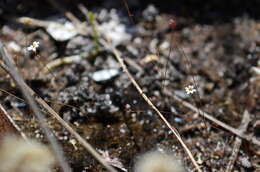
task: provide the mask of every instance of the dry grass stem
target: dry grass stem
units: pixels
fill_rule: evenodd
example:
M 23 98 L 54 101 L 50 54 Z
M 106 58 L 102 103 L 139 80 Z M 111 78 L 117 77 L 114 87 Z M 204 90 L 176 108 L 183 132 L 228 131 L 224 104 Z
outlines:
M 33 95 L 33 96 L 37 102 L 38 103 L 50 113 L 59 123 L 69 131 L 71 135 L 73 135 L 84 148 L 95 158 L 109 171 L 112 172 L 117 172 L 117 170 L 116 170 L 107 163 L 97 152 L 91 145 L 87 142 L 76 132 L 75 132 L 73 128 L 68 124 L 52 109 L 43 99 L 36 95 L 36 93 L 25 83 L 23 83 L 25 88 L 28 93 L 28 95 Z M 5 65 L 7 64 L 0 63 L 1 67 L 5 70 L 12 76 L 12 74 L 10 70 L 9 71 L 9 66 Z
M 172 127 L 170 124 L 161 113 L 157 108 L 146 95 L 130 73 L 127 68 L 123 61 L 123 60 L 120 55 L 120 52 L 114 47 L 109 43 L 109 40 L 102 42 L 107 49 L 112 51 L 114 55 L 120 64 L 123 70 L 127 75 L 130 80 L 139 93 L 147 103 L 157 114 L 167 126 L 173 133 L 181 144 L 184 149 L 190 158 L 197 171 L 202 172 L 194 157 L 191 152 L 182 139 L 179 133 L 176 128 Z
M 197 113 L 198 112 L 199 112 L 199 116 L 200 115 L 204 117 L 208 120 L 223 128 L 237 136 L 246 140 L 256 145 L 260 146 L 260 141 L 256 138 L 250 135 L 247 135 L 239 130 L 230 126 L 226 124 L 221 121 L 220 121 L 209 114 L 200 110 L 198 111 L 198 109 L 198 108 L 187 102 L 183 100 L 168 90 L 164 90 L 165 95 L 172 97 L 174 99 L 179 102 L 186 107 L 192 110 Z
M 48 140 L 49 141 L 54 152 L 57 157 L 59 163 L 61 167 L 64 172 L 70 172 L 71 170 L 63 155 L 63 151 L 59 144 L 58 144 L 54 135 L 49 128 L 46 122 L 46 120 L 38 107 L 31 94 L 30 94 L 24 81 L 20 75 L 12 59 L 8 53 L 7 52 L 2 42 L 0 40 L 0 50 L 2 58 L 2 59 L 6 65 L 4 69 L 7 67 L 8 68 L 8 72 L 22 92 L 25 99 L 28 103 L 36 117 Z
M 16 135 L 16 134 L 20 135 L 26 140 L 27 138 L 25 134 L 24 134 L 20 128 L 16 123 L 6 111 L 2 105 L 0 103 L 0 141 L 2 137 L 8 134 L 12 134 Z
M 85 140 L 67 123 L 47 104 L 43 99 L 37 96 L 35 97 L 36 101 L 44 107 L 48 112 L 49 113 L 65 128 L 68 130 L 70 134 L 74 136 L 77 140 L 91 155 L 105 167 L 108 171 L 113 172 L 117 172 L 117 170 L 116 170 L 106 162 L 96 150 Z M 32 89 L 28 87 L 28 89 L 31 93 L 35 95 L 35 94 Z
M 237 136 L 235 139 L 234 145 L 231 156 L 230 157 L 229 164 L 228 162 L 227 168 L 225 172 L 230 172 L 232 171 L 236 160 L 240 149 L 241 143 L 242 145 L 242 140 L 241 138 Z M 247 129 L 248 125 L 250 121 L 250 116 L 248 112 L 249 111 L 245 111 L 243 115 L 243 118 L 240 125 L 239 129 L 243 134 Z

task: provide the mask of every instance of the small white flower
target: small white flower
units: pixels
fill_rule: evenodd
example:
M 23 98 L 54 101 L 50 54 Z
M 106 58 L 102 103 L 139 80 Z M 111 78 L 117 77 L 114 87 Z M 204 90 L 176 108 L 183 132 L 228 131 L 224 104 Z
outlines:
M 38 41 L 34 41 L 33 44 L 28 47 L 27 48 L 28 51 L 31 51 L 36 52 L 37 48 L 38 48 L 40 43 Z
M 196 92 L 196 90 L 193 85 L 187 85 L 189 86 L 185 87 L 185 90 L 187 94 L 192 94 Z

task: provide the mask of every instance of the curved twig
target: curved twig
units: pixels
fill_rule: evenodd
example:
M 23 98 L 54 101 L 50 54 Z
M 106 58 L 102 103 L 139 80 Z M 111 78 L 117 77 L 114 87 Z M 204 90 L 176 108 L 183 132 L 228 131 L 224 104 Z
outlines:
M 184 149 L 190 158 L 193 164 L 197 170 L 198 172 L 202 172 L 194 157 L 191 152 L 182 139 L 177 129 L 170 125 L 170 124 L 161 113 L 157 108 L 146 95 L 130 73 L 127 68 L 122 59 L 118 50 L 109 43 L 109 40 L 107 40 L 102 42 L 105 47 L 113 52 L 114 55 L 120 64 L 123 69 L 123 70 L 127 75 L 130 80 L 139 93 L 147 103 L 157 114 L 167 126 L 170 129 L 181 144 Z

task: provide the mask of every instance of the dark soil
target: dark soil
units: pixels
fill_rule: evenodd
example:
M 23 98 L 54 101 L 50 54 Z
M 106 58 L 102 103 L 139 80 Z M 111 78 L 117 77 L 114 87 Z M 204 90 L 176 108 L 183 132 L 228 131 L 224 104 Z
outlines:
M 97 18 L 99 25 L 112 19 L 109 7 L 118 7 L 115 13 L 119 16 L 119 22 L 126 27 L 126 32 L 131 36 L 130 40 L 121 42 L 117 45 L 131 73 L 143 89 L 145 93 L 162 112 L 170 123 L 178 129 L 183 139 L 199 162 L 204 171 L 225 171 L 231 156 L 235 135 L 198 115 L 162 92 L 164 88 L 205 111 L 221 121 L 237 129 L 246 110 L 250 113 L 251 121 L 246 133 L 254 135 L 259 139 L 259 126 L 255 124 L 260 118 L 260 93 L 259 74 L 253 72 L 252 67 L 260 68 L 260 30 L 258 1 L 244 1 L 239 4 L 232 0 L 226 6 L 224 1 L 210 1 L 206 3 L 199 1 L 180 1 L 176 3 L 155 3 L 156 10 L 148 10 L 148 2 L 132 1 L 128 3 L 132 10 L 134 23 L 130 21 L 123 2 L 107 2 L 87 4 L 88 9 L 98 16 L 102 10 L 107 10 L 109 16 L 105 18 Z M 173 153 L 182 159 L 187 171 L 192 171 L 193 167 L 187 155 L 177 140 L 152 109 L 148 106 L 128 79 L 111 53 L 107 50 L 102 51 L 93 57 L 70 64 L 58 66 L 45 74 L 40 73 L 46 64 L 56 59 L 91 51 L 95 48 L 93 35 L 84 36 L 80 35 L 63 42 L 56 41 L 41 27 L 26 27 L 11 21 L 11 17 L 18 17 L 27 16 L 44 20 L 48 17 L 61 14 L 47 2 L 43 1 L 41 5 L 27 1 L 22 3 L 15 1 L 2 2 L 1 29 L 0 36 L 13 56 L 21 73 L 33 90 L 43 98 L 85 139 L 98 150 L 108 151 L 111 158 L 118 158 L 126 169 L 132 171 L 137 156 L 150 150 L 161 149 Z M 73 171 L 104 171 L 102 166 L 88 154 L 82 146 L 78 144 L 72 146 L 71 142 L 74 138 L 52 118 L 46 113 L 50 125 L 63 147 Z M 27 104 L 6 93 L 0 92 L 1 102 L 28 137 L 47 142 Z M 251 143 L 244 140 L 233 169 L 240 171 L 255 171 L 260 170 L 259 159 L 259 148 Z M 1 77 L 1 88 L 21 98 L 21 93 L 14 85 L 12 80 L 4 71 L 0 71 Z M 96 81 L 93 74 L 99 70 L 117 69 L 116 75 L 103 81 Z M 193 83 L 192 76 L 195 76 L 199 87 L 200 99 L 185 94 L 185 87 Z M 23 50 L 36 40 L 41 42 L 37 57 Z M 66 0 L 62 5 L 71 11 L 83 21 L 83 16 L 76 7 L 76 3 L 70 6 L 71 1 Z M 173 17 L 178 24 L 174 32 L 168 28 L 168 22 Z M 16 51 L 8 46 L 12 41 L 22 48 Z M 178 46 L 169 53 L 169 44 L 173 35 L 173 44 Z M 150 62 L 145 61 L 148 55 L 156 55 L 157 59 Z M 184 51 L 190 62 L 181 54 L 180 49 Z M 172 11 L 169 5 L 173 6 Z

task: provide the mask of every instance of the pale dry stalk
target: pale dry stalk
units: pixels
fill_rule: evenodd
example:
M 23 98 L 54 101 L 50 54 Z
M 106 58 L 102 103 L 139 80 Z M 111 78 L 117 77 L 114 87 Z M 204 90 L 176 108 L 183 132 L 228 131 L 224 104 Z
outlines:
M 130 80 L 139 93 L 147 103 L 157 114 L 167 126 L 170 129 L 181 144 L 184 149 L 188 155 L 198 172 L 202 172 L 194 157 L 189 149 L 182 139 L 179 133 L 176 128 L 172 127 L 162 114 L 158 109 L 145 94 L 142 89 L 139 85 L 135 80 L 128 70 L 120 55 L 120 52 L 114 47 L 110 44 L 108 38 L 106 41 L 102 42 L 106 48 L 107 48 L 112 51 L 112 52 L 118 61 L 121 66 L 123 70 L 127 75 Z
M 71 135 L 73 135 L 82 146 L 108 170 L 108 171 L 113 172 L 117 172 L 117 170 L 111 166 L 104 160 L 100 154 L 98 154 L 96 150 L 86 141 L 68 124 L 48 105 L 45 101 L 41 98 L 24 82 L 23 81 L 23 86 L 24 90 L 26 90 L 27 95 L 33 96 L 35 99 L 37 103 L 38 103 L 44 108 L 65 128 L 69 131 Z M 10 69 L 9 65 L 7 65 L 2 62 L 1 61 L 0 66 L 8 73 L 13 77 L 14 74 L 13 73 Z M 10 61 L 12 61 L 6 51 L 4 52 L 6 53 L 2 53 L 2 58 L 5 58 L 9 60 Z M 4 50 L 3 44 L 0 42 L 1 44 L 0 49 L 3 50 Z M 65 167 L 64 169 L 71 169 L 66 167 Z M 14 66 L 13 62 L 12 64 L 11 62 L 12 66 Z M 38 110 L 38 113 L 40 113 L 40 110 Z
M 64 155 L 63 151 L 61 147 L 58 143 L 56 139 L 47 124 L 44 115 L 41 113 L 39 108 L 31 95 L 26 87 L 25 81 L 23 79 L 20 75 L 11 57 L 7 52 L 2 42 L 0 40 L 0 51 L 2 58 L 2 59 L 8 68 L 8 72 L 22 92 L 25 99 L 27 101 L 40 125 L 44 132 L 55 154 L 60 165 L 60 166 L 64 172 L 71 172 L 71 169 L 64 156 Z

